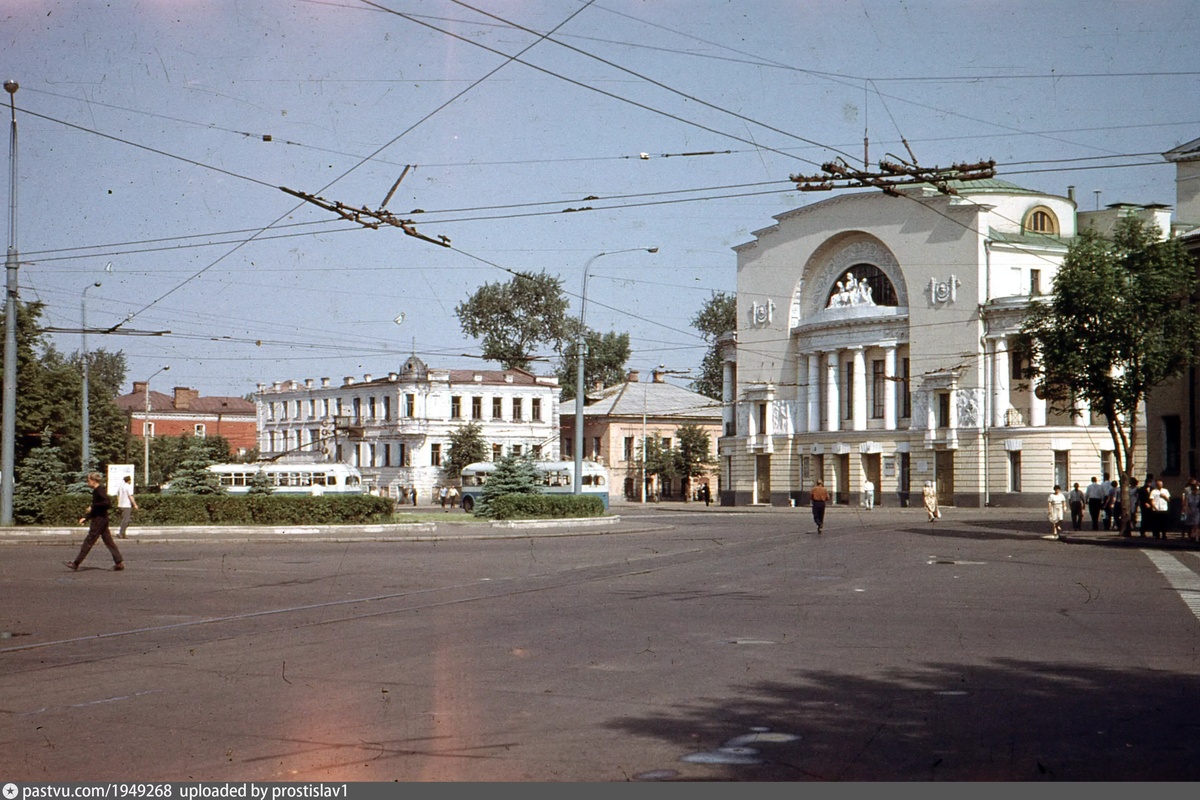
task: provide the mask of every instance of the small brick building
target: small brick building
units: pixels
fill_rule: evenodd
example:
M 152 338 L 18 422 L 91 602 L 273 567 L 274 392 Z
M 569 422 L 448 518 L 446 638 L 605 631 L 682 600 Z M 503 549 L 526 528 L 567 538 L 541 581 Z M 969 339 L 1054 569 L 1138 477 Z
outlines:
M 132 393 L 116 398 L 115 402 L 128 416 L 131 433 L 141 440 L 145 431 L 151 436 L 168 436 L 191 435 L 203 437 L 211 435 L 226 437 L 235 455 L 243 453 L 257 446 L 257 419 L 255 403 L 240 397 L 216 396 L 201 396 L 198 390 L 185 387 L 174 387 L 172 396 L 149 390 L 146 382 L 134 381 Z M 147 415 L 147 391 L 149 396 L 149 412 Z

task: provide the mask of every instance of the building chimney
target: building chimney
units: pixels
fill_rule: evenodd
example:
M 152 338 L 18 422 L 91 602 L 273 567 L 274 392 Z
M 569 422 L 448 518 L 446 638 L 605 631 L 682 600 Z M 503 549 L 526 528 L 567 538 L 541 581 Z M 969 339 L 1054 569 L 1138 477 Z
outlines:
M 323 377 L 320 379 L 321 383 L 321 387 L 329 387 L 332 380 L 328 377 Z
M 145 381 L 134 381 L 133 386 L 133 393 L 136 394 L 141 393 L 143 394 L 147 392 L 148 387 L 148 383 Z
M 627 378 L 627 382 L 634 383 L 639 382 L 640 374 L 639 370 L 629 370 Z
M 176 410 L 186 410 L 190 409 L 192 402 L 199 397 L 199 391 L 185 387 L 174 387 L 174 394 L 173 405 Z
M 1075 186 L 1072 185 L 1067 187 L 1067 196 L 1070 201 L 1074 203 L 1075 201 Z

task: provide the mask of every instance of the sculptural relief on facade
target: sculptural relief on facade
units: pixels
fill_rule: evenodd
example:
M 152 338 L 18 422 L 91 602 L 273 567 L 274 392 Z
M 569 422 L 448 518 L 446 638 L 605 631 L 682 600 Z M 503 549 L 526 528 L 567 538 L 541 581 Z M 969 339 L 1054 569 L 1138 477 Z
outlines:
M 751 305 L 749 313 L 751 327 L 763 327 L 772 324 L 775 307 L 775 302 L 769 299 L 763 302 L 754 301 Z
M 875 302 L 872 296 L 872 290 L 866 279 L 856 280 L 853 272 L 848 270 L 842 280 L 836 282 L 836 291 L 831 295 L 827 308 L 833 308 L 851 306 L 874 306 Z
M 981 413 L 983 394 L 981 389 L 960 389 L 956 392 L 958 423 L 959 428 L 981 428 Z

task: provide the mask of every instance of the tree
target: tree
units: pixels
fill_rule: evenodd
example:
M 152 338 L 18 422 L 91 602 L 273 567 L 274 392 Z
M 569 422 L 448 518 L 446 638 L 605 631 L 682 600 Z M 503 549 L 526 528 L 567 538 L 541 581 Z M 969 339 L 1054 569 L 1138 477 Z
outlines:
M 268 495 L 274 493 L 274 488 L 270 479 L 264 470 L 260 469 L 254 472 L 248 483 L 247 493 L 253 495 Z
M 52 443 L 51 431 L 47 428 L 42 431 L 42 443 L 31 449 L 26 458 L 16 467 L 13 506 L 14 521 L 20 524 L 34 524 L 41 521 L 45 503 L 51 498 L 61 494 L 66 490 L 67 470 L 61 457 L 60 449 Z
M 708 348 L 702 360 L 699 378 L 691 383 L 690 387 L 693 391 L 714 399 L 722 400 L 723 372 L 723 364 L 717 344 L 718 337 L 735 330 L 737 318 L 736 296 L 715 291 L 699 312 L 691 320 L 692 326 L 701 333 L 708 344 Z
M 680 474 L 680 464 L 677 451 L 669 447 L 664 446 L 662 437 L 656 432 L 643 438 L 643 459 L 645 476 L 657 476 L 660 486 L 664 483 L 669 483 Z
M 482 491 L 480 501 L 474 512 L 476 516 L 487 517 L 491 500 L 502 495 L 515 494 L 538 494 L 541 478 L 534 466 L 532 459 L 527 456 L 518 456 L 508 455 L 496 462 L 496 468 L 488 476 Z
M 150 486 L 160 486 L 168 481 L 174 483 L 175 475 L 192 455 L 191 450 L 196 447 L 202 453 L 205 467 L 217 463 L 226 463 L 230 461 L 230 447 L 227 439 L 220 436 L 210 436 L 202 438 L 187 435 L 154 437 L 150 441 Z
M 675 434 L 678 445 L 678 455 L 679 471 L 685 481 L 685 498 L 690 500 L 692 480 L 703 476 L 714 463 L 710 452 L 711 444 L 709 434 L 698 425 L 689 422 L 679 427 Z
M 181 461 L 171 475 L 170 486 L 170 494 L 215 494 L 223 492 L 218 475 L 208 470 L 207 467 L 218 462 L 211 457 L 212 450 L 204 445 L 206 440 L 192 437 Z
M 1055 407 L 1071 409 L 1081 399 L 1106 419 L 1119 467 L 1127 480 L 1122 482 L 1122 531 L 1127 530 L 1132 506 L 1129 493 L 1137 469 L 1135 455 L 1138 444 L 1138 411 L 1151 389 L 1184 372 L 1200 339 L 1200 325 L 1194 300 L 1198 286 L 1195 265 L 1177 240 L 1162 240 L 1157 228 L 1131 216 L 1119 221 L 1110 240 L 1086 230 L 1071 246 L 1053 284 L 1053 294 L 1029 309 L 1021 329 L 1030 337 L 1034 351 L 1033 373 L 1041 378 L 1043 393 Z
M 482 353 L 485 358 L 498 362 L 506 369 L 527 369 L 534 358 L 537 345 L 548 344 L 559 351 L 566 330 L 565 325 L 567 302 L 562 291 L 562 280 L 543 273 L 519 272 L 508 283 L 488 283 L 481 287 L 467 300 L 456 307 L 456 312 L 465 335 L 482 339 Z
M 598 382 L 602 386 L 611 386 L 620 383 L 626 376 L 626 364 L 631 354 L 630 338 L 628 333 L 610 332 L 602 335 L 588 328 L 585 332 L 584 381 L 585 390 Z M 560 398 L 565 401 L 575 398 L 578 371 L 577 348 L 579 321 L 571 318 L 567 327 L 571 332 L 567 339 L 568 343 L 563 346 L 557 375 L 561 389 Z
M 442 467 L 452 480 L 457 479 L 463 468 L 470 464 L 487 460 L 490 454 L 490 447 L 482 435 L 482 428 L 480 424 L 472 422 L 462 426 L 452 433 Z

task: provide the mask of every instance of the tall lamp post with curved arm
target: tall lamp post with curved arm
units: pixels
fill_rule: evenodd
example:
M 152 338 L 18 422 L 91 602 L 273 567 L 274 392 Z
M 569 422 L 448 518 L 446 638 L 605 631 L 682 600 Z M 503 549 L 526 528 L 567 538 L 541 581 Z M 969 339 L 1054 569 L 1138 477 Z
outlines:
M 84 473 L 88 472 L 91 453 L 90 448 L 89 380 L 89 355 L 87 343 L 86 298 L 87 291 L 92 288 L 97 288 L 101 287 L 101 282 L 97 281 L 85 288 L 81 295 L 81 339 L 82 361 L 81 434 L 82 438 L 81 455 L 81 469 Z
M 597 253 L 586 262 L 583 272 L 579 326 L 576 343 L 577 357 L 576 391 L 575 402 L 574 459 L 573 494 L 578 495 L 582 493 L 582 480 L 584 404 L 585 321 L 588 281 L 592 264 L 600 257 L 622 253 L 642 251 L 653 254 L 658 252 L 659 248 L 655 247 L 629 248 L 621 250 Z
M 150 387 L 150 381 L 156 376 L 162 372 L 170 370 L 170 366 L 163 366 L 150 376 L 145 383 L 145 417 L 143 423 L 144 455 L 144 479 L 147 489 L 150 484 L 149 462 L 150 440 L 150 416 L 151 410 Z

